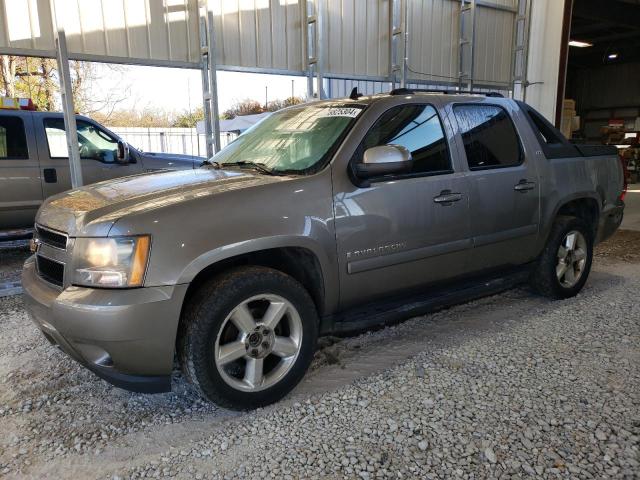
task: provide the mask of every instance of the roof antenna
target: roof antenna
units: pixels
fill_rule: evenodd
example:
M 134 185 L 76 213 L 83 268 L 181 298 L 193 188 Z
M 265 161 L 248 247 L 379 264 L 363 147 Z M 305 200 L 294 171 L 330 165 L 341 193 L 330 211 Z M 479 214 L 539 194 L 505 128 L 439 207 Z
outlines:
M 359 93 L 358 92 L 358 87 L 356 86 L 355 88 L 354 86 L 349 96 L 350 99 L 355 100 L 359 100 L 357 99 L 363 95 Z

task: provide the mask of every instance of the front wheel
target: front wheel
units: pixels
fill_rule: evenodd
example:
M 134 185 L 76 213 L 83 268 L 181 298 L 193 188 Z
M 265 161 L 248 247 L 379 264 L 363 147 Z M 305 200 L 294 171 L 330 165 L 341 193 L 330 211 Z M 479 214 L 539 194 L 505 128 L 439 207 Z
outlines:
M 531 283 L 535 290 L 548 297 L 559 299 L 568 298 L 576 295 L 583 287 L 587 280 L 591 268 L 593 256 L 593 236 L 587 223 L 581 219 L 574 217 L 561 216 L 557 218 L 552 227 L 547 244 L 536 265 L 531 277 Z
M 188 378 L 200 389 L 202 394 L 217 404 L 234 409 L 253 408 L 275 402 L 287 394 L 302 378 L 312 359 L 316 342 L 318 321 L 314 304 L 306 290 L 290 276 L 276 270 L 260 267 L 244 267 L 227 272 L 200 288 L 186 307 L 183 320 L 184 326 L 179 345 L 181 364 Z

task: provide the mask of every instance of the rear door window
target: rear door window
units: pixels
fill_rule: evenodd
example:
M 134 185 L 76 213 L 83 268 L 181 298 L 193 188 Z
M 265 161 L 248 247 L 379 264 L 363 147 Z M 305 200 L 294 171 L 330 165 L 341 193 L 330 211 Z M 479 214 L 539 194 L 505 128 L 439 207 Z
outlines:
M 24 126 L 22 119 L 16 116 L 0 116 L 0 159 L 25 159 L 29 158 L 26 137 Z
M 498 106 L 490 105 L 465 104 L 454 106 L 454 113 L 459 126 L 466 154 L 469 170 L 477 170 L 508 167 L 519 165 L 523 162 L 523 154 L 517 133 L 511 119 L 505 110 Z

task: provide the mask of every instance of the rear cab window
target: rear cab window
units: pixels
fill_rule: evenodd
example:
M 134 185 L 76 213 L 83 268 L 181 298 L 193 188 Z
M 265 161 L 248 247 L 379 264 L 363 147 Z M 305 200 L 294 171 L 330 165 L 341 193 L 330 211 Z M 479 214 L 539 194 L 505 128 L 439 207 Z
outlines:
M 411 152 L 413 163 L 412 171 L 405 174 L 392 176 L 396 178 L 402 178 L 449 173 L 453 171 L 447 143 L 442 125 L 436 109 L 430 104 L 406 104 L 392 107 L 381 115 L 365 136 L 355 153 L 352 162 L 357 163 L 361 162 L 365 151 L 370 148 L 390 144 L 403 146 Z M 386 175 L 383 180 L 390 179 Z
M 467 159 L 467 163 L 470 170 L 481 170 L 517 166 L 523 163 L 524 156 L 518 135 L 512 120 L 506 111 L 501 107 L 494 105 L 468 104 L 459 104 L 453 106 L 453 111 L 460 130 Z
M 8 116 L 0 116 L 0 159 L 25 159 L 29 158 L 26 135 L 23 121 L 20 117 L 7 115 Z

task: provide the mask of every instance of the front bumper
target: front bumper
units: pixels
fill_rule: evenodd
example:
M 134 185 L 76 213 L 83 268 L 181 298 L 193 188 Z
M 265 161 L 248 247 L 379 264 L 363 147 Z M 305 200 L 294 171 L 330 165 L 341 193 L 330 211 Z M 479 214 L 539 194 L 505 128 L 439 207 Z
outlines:
M 49 341 L 97 375 L 118 387 L 137 392 L 153 393 L 170 391 L 176 335 L 182 303 L 188 286 L 182 285 L 116 290 L 69 287 L 62 290 L 48 284 L 36 274 L 34 258 L 30 257 L 25 264 L 22 276 L 22 282 L 27 308 L 34 322 Z

